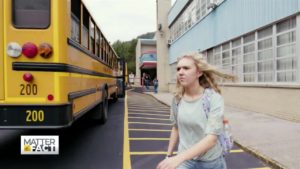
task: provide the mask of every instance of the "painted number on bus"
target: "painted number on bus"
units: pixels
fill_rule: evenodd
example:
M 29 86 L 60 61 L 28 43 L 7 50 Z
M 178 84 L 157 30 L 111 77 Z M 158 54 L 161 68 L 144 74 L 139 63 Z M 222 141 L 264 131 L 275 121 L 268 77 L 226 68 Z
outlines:
M 44 111 L 42 110 L 27 110 L 26 113 L 26 122 L 43 122 L 44 120 Z
M 20 91 L 20 95 L 37 95 L 38 93 L 38 88 L 36 84 L 21 84 L 20 86 L 21 90 Z

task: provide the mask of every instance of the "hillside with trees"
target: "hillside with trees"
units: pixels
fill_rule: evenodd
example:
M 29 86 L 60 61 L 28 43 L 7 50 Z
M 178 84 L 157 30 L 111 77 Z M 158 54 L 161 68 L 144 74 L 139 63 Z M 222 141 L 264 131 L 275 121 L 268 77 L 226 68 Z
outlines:
M 132 72 L 135 74 L 136 67 L 135 62 L 136 62 L 135 58 L 136 54 L 135 52 L 137 41 L 137 39 L 141 38 L 144 39 L 153 39 L 155 32 L 149 32 L 138 36 L 137 38 L 133 39 L 130 41 L 123 41 L 123 42 L 119 40 L 113 43 L 112 47 L 113 47 L 119 57 L 124 58 L 126 60 L 128 68 L 128 72 Z

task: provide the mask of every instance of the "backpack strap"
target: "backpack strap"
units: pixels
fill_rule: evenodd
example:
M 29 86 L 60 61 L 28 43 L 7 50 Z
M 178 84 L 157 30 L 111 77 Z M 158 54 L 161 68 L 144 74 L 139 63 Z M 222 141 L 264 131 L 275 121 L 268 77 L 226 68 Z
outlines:
M 177 122 L 178 107 L 179 104 L 181 99 L 177 100 L 176 97 L 174 97 L 172 103 L 174 116 Z
M 213 93 L 214 92 L 213 89 L 207 88 L 204 90 L 203 101 L 203 108 L 206 115 L 207 120 L 208 119 L 208 115 L 210 111 L 210 102 L 211 96 Z
M 206 115 L 207 120 L 208 119 L 208 115 L 210 111 L 210 103 L 211 95 L 213 94 L 214 90 L 209 88 L 205 88 L 207 89 L 204 89 L 203 96 L 203 108 Z M 179 105 L 181 99 L 176 99 L 176 97 L 174 97 L 172 102 L 173 108 L 174 106 L 173 112 L 176 119 L 177 120 L 178 109 L 178 105 Z

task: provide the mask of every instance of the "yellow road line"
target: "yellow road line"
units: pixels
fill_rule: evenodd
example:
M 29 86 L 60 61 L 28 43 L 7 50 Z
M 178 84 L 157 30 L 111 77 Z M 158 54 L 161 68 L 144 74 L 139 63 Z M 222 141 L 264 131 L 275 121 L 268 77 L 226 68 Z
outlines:
M 134 119 L 143 119 L 156 120 L 169 121 L 171 120 L 169 119 L 158 118 L 154 118 L 140 117 L 129 117 L 127 118 Z
M 171 132 L 171 130 L 166 130 L 152 129 L 129 129 L 129 131 L 141 131 L 154 132 Z
M 138 104 L 140 105 L 134 105 L 130 104 L 129 107 L 129 109 L 137 109 L 142 110 L 140 109 L 145 110 L 151 110 L 166 111 L 170 111 L 170 108 L 161 107 L 159 106 L 151 105 L 151 107 L 149 106 L 142 105 L 142 103 Z
M 141 109 L 129 108 L 129 111 L 140 112 L 145 112 L 145 111 L 149 112 L 162 113 L 166 114 L 170 114 L 170 110 L 168 111 L 161 111 L 156 109 L 158 108 L 153 109 L 149 110 L 151 109 Z
M 158 123 L 154 123 L 140 122 L 128 122 L 128 124 L 141 124 L 154 125 L 163 125 L 172 126 L 172 124 Z
M 234 150 L 230 150 L 230 153 L 238 153 L 245 152 L 241 149 L 238 149 Z
M 129 139 L 128 122 L 128 105 L 127 92 L 126 90 L 125 99 L 125 106 L 124 123 L 124 134 L 123 151 L 123 168 L 126 169 L 131 169 L 131 162 L 129 146 Z
M 142 111 L 133 111 L 129 109 L 129 111 L 128 109 L 129 113 L 135 113 L 150 114 L 161 115 L 170 116 L 170 113 L 157 112 L 153 111 L 146 111 L 148 112 L 144 111 L 140 110 Z
M 130 142 L 132 140 L 150 140 L 148 141 L 155 140 L 160 140 L 167 141 L 170 139 L 168 138 L 129 138 Z
M 170 108 L 163 107 L 159 106 L 153 107 L 153 105 L 149 106 L 141 105 L 141 103 L 137 104 L 131 104 L 130 103 L 129 108 L 140 109 L 144 109 L 142 110 L 147 109 L 153 110 L 166 111 L 170 111 Z
M 130 152 L 130 155 L 166 155 L 167 153 L 168 152 L 158 151 L 156 152 Z M 177 152 L 173 152 L 173 154 L 177 154 Z
M 168 117 L 171 115 L 158 114 L 144 113 L 128 113 L 129 115 L 133 114 L 140 115 L 145 115 L 158 116 L 168 116 Z
M 130 152 L 130 155 L 166 155 L 167 153 L 168 152 L 160 151 L 155 151 L 153 152 Z M 267 167 L 263 167 L 265 168 L 250 168 L 253 169 L 271 169 Z M 177 152 L 173 152 L 173 154 L 177 154 Z

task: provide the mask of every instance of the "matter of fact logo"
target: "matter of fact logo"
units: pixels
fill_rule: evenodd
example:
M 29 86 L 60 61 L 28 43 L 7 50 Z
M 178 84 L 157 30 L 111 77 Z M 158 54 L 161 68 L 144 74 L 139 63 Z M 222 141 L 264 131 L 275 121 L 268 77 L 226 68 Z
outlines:
M 24 146 L 24 151 L 27 152 L 31 152 L 32 150 L 30 145 L 26 144 Z
M 21 154 L 24 155 L 38 155 L 36 154 L 43 155 L 58 155 L 59 153 L 59 137 L 57 136 L 21 136 Z

